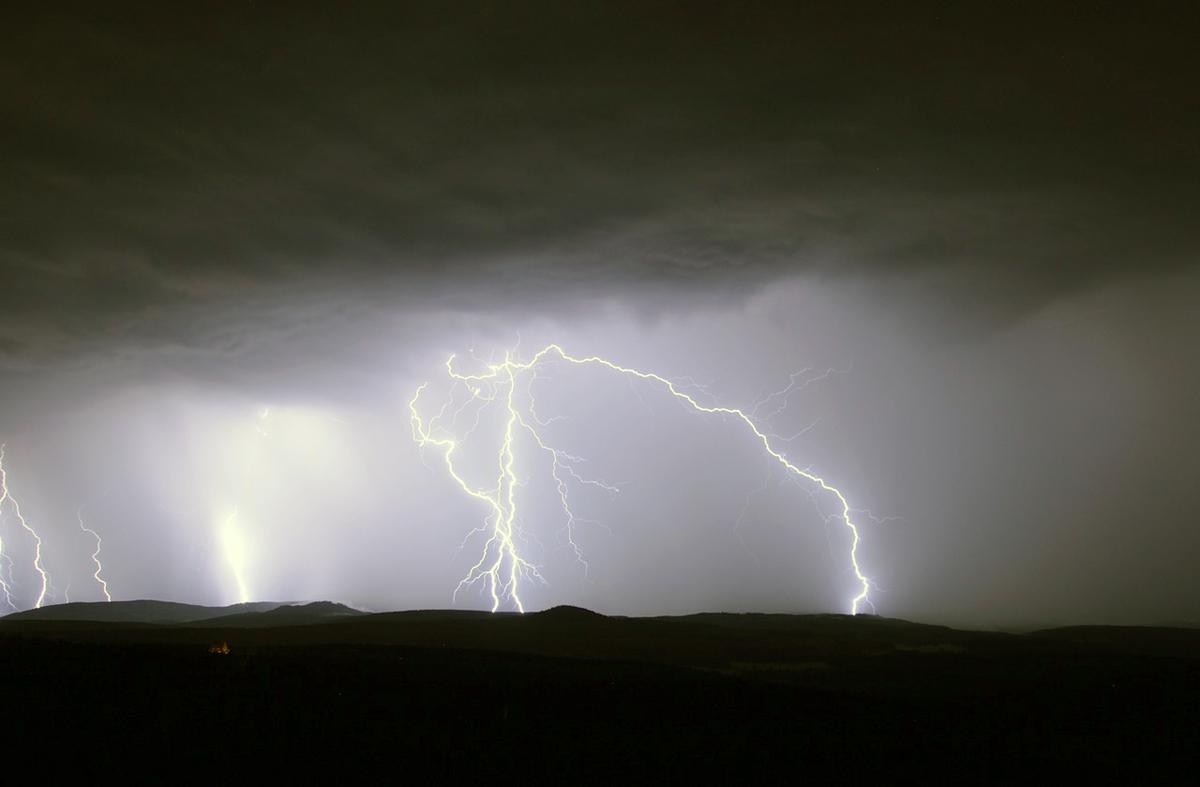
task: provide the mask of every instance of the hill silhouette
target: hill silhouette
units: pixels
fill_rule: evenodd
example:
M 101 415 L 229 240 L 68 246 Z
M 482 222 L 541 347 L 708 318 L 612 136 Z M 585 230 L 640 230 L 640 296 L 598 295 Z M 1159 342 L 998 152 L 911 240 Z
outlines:
M 13 613 L 0 619 L 10 621 L 61 621 L 160 624 L 175 624 L 235 615 L 266 612 L 281 606 L 280 602 L 251 602 L 217 607 L 144 599 L 127 601 L 75 602 L 52 605 Z
M 607 616 L 567 605 L 525 615 L 446 610 L 364 613 L 336 603 L 240 605 L 218 608 L 143 601 L 47 608 L 0 619 L 0 693 L 23 717 L 8 733 L 20 751 L 71 744 L 90 752 L 80 761 L 100 774 L 133 761 L 166 769 L 195 767 L 235 773 L 249 761 L 303 777 L 312 758 L 329 758 L 342 774 L 403 764 L 404 774 L 437 780 L 490 778 L 500 771 L 560 783 L 688 779 L 747 782 L 789 773 L 817 777 L 927 780 L 930 775 L 975 783 L 1049 778 L 1154 781 L 1190 759 L 1200 746 L 1200 630 L 1077 626 L 1023 634 L 969 631 L 872 616 L 710 613 L 650 618 Z
M 283 604 L 268 610 L 243 612 L 216 616 L 190 622 L 191 626 L 214 627 L 269 627 L 307 625 L 327 622 L 368 614 L 339 603 L 326 601 L 321 601 L 305 604 Z

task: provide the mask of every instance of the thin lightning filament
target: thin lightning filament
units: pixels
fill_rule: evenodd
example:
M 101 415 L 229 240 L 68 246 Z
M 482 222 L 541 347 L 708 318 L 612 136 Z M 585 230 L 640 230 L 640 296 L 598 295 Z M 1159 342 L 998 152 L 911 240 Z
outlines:
M 92 553 L 91 558 L 95 566 L 95 570 L 93 577 L 101 588 L 106 601 L 112 602 L 112 598 L 110 594 L 107 581 L 102 577 L 103 567 L 100 557 L 102 546 L 102 541 L 100 535 L 93 529 L 85 525 L 83 520 L 82 513 L 83 509 L 81 506 L 77 511 L 77 518 L 80 529 L 89 534 L 96 540 L 96 550 Z
M 0 507 L 7 502 L 20 526 L 32 537 L 34 544 L 34 555 L 33 566 L 40 578 L 40 588 L 34 606 L 39 609 L 43 604 L 49 588 L 49 575 L 42 563 L 42 539 L 35 529 L 30 525 L 24 517 L 17 501 L 10 493 L 7 482 L 7 474 L 4 467 L 5 448 L 4 444 L 0 444 Z M 5 597 L 6 602 L 15 608 L 12 599 L 10 582 L 0 578 L 0 591 Z M 0 555 L 3 555 L 3 545 L 0 541 Z

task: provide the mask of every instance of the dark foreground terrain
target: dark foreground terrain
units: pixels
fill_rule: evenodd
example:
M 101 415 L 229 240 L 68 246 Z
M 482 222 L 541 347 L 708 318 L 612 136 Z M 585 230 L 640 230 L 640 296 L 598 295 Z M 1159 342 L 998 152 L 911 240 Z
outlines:
M 241 782 L 260 776 L 340 783 L 377 772 L 385 783 L 477 778 L 482 782 L 633 783 L 678 780 L 796 784 L 807 780 L 957 782 L 1191 781 L 1200 740 L 1200 630 L 1079 628 L 1020 635 L 960 631 L 868 616 L 700 615 L 672 618 L 611 618 L 568 607 L 523 616 L 452 612 L 360 614 L 338 605 L 255 605 L 217 610 L 147 601 L 48 609 L 0 619 L 0 701 L 5 719 L 0 739 L 14 760 L 123 780 Z

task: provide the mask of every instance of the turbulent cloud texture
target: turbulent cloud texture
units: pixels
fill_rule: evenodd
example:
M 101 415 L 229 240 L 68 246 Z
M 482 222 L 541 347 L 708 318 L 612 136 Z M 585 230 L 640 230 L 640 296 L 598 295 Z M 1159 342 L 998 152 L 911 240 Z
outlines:
M 1110 276 L 1182 266 L 1194 257 L 1198 162 L 1186 31 L 1165 18 L 1134 23 L 1118 14 L 1025 13 L 1015 8 L 922 15 L 885 8 L 822 4 L 744 9 L 658 3 L 581 8 L 576 4 L 468 4 L 402 4 L 310 11 L 268 4 L 173 9 L 153 6 L 28 10 L 6 28 L 0 86 L 6 108 L 1 260 L 9 272 L 2 332 L 7 356 L 25 359 L 110 338 L 159 336 L 162 314 L 283 303 L 299 293 L 336 291 L 416 308 L 427 299 L 471 309 L 534 305 L 581 293 L 744 292 L 786 274 L 901 276 L 930 270 L 994 308 L 1021 308 Z

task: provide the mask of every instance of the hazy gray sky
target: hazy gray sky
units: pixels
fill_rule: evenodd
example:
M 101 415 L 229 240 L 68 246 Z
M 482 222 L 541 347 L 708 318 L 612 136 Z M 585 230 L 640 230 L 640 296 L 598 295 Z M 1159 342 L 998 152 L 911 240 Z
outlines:
M 844 370 L 805 388 L 769 426 L 784 435 L 816 423 L 786 451 L 885 522 L 864 521 L 860 558 L 881 614 L 980 625 L 1056 622 L 1196 622 L 1200 593 L 1196 572 L 1200 415 L 1200 224 L 1200 107 L 1193 98 L 1196 57 L 1186 26 L 1169 14 L 1065 13 L 1032 6 L 919 13 L 840 3 L 744 7 L 673 4 L 437 4 L 306 11 L 274 4 L 181 8 L 82 5 L 21 14 L 0 33 L 0 426 L 11 490 L 43 537 L 56 597 L 95 598 L 89 541 L 76 522 L 77 507 L 104 538 L 105 571 L 117 596 L 236 601 L 236 568 L 256 598 L 332 598 L 377 608 L 444 606 L 475 554 L 459 545 L 484 512 L 447 479 L 438 452 L 413 446 L 405 403 L 422 381 L 444 386 L 445 357 L 558 342 L 574 352 L 709 384 L 706 402 L 745 407 L 803 367 Z M 853 591 L 844 530 L 768 464 L 735 423 L 684 412 L 659 390 L 586 370 L 552 367 L 536 386 L 548 437 L 622 492 L 577 491 L 587 576 L 562 542 L 560 511 L 535 445 L 520 446 L 522 519 L 548 584 L 527 590 L 533 607 L 569 602 L 618 613 L 745 609 L 842 611 Z M 31 603 L 30 544 L 6 508 L 0 526 L 20 605 Z M 468 591 L 460 605 L 487 605 Z

